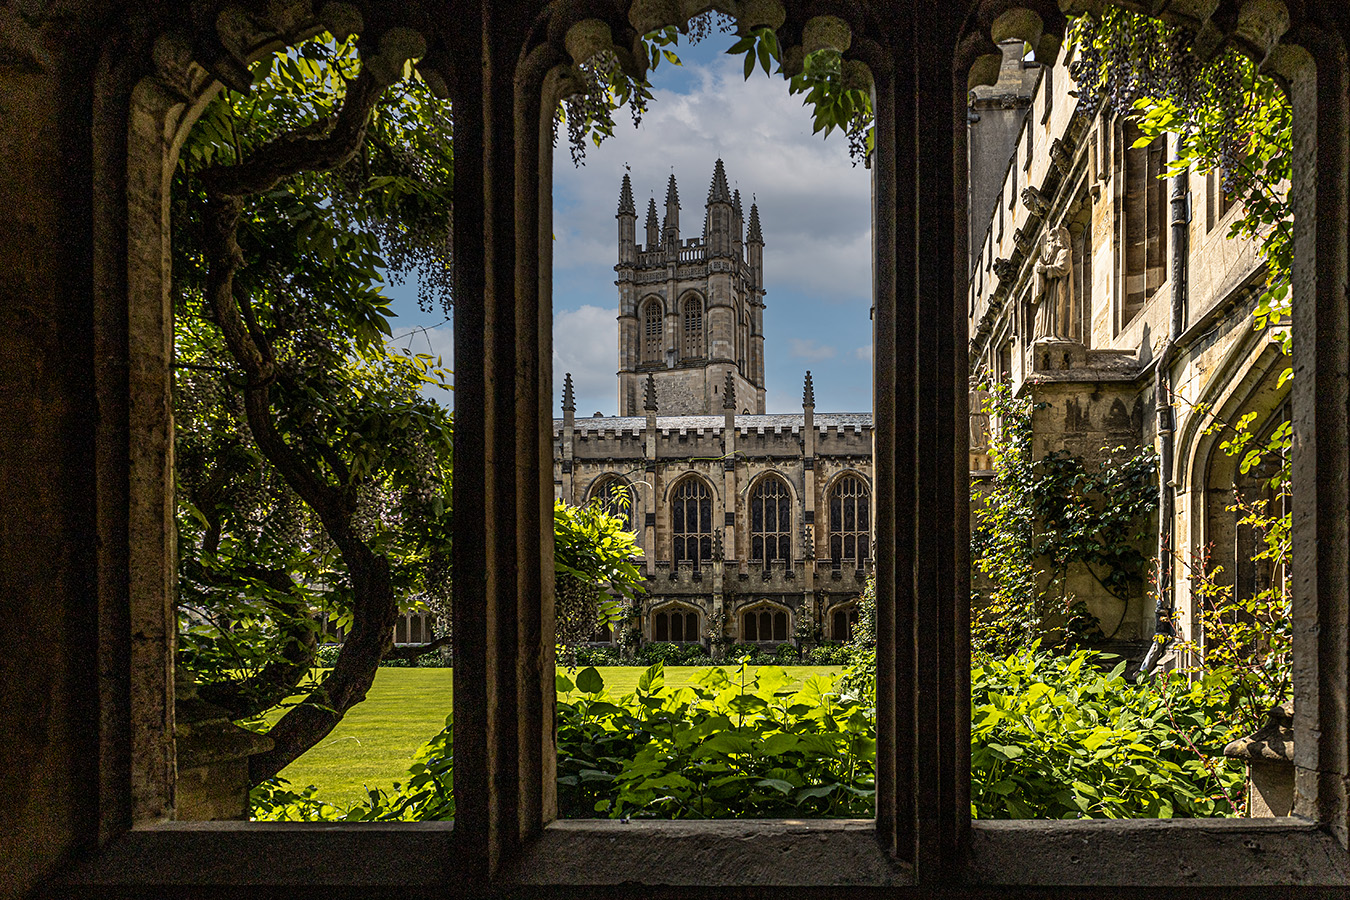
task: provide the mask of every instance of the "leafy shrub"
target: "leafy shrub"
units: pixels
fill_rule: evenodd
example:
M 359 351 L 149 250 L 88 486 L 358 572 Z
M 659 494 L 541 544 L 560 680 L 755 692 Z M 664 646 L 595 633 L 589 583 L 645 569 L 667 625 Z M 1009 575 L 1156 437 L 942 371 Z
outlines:
M 663 666 L 657 664 L 642 674 L 636 692 L 617 699 L 605 693 L 602 676 L 592 667 L 579 672 L 575 681 L 558 676 L 558 802 L 560 817 L 728 818 L 872 815 L 875 762 L 875 723 L 857 702 L 833 693 L 834 678 L 812 675 L 799 689 L 788 688 L 788 674 L 779 667 L 710 669 L 689 686 L 675 690 L 665 687 Z
M 404 668 L 437 668 L 444 667 L 444 663 L 439 651 L 432 651 L 411 659 L 385 659 L 380 662 L 380 667 Z
M 378 665 L 382 667 L 395 668 L 434 668 L 447 667 L 439 649 L 422 655 L 410 660 L 404 659 L 382 659 Z M 324 644 L 319 647 L 315 659 L 314 665 L 319 668 L 332 668 L 342 647 L 342 644 Z
M 315 661 L 315 666 L 321 668 L 332 668 L 341 649 L 341 644 L 322 644 L 317 651 Z
M 860 666 L 837 678 L 813 675 L 795 690 L 781 667 L 710 668 L 686 688 L 666 688 L 662 664 L 645 671 L 634 693 L 616 698 L 606 693 L 603 677 L 594 666 L 557 679 L 558 801 L 561 817 L 752 817 L 869 816 L 873 810 L 875 759 L 875 708 Z M 1219 671 L 1192 683 L 1180 676 L 1132 685 L 1121 676 L 1123 664 L 1104 669 L 1114 658 L 1086 651 L 1055 656 L 1034 646 L 1006 658 L 982 659 L 972 669 L 972 815 L 982 818 L 1155 818 L 1235 815 L 1243 804 L 1242 766 L 1215 754 L 1234 733 L 1229 716 L 1231 676 Z M 366 799 L 343 810 L 317 798 L 313 786 L 298 791 L 277 778 L 253 789 L 254 817 L 261 820 L 409 821 L 453 818 L 452 727 L 447 726 L 418 751 L 405 781 L 387 790 L 369 789 Z M 864 690 L 850 688 L 850 675 Z
M 807 651 L 802 662 L 807 665 L 832 666 L 848 666 L 851 662 L 851 654 L 849 646 L 841 643 L 816 645 Z
M 790 643 L 783 643 L 774 651 L 774 658 L 778 665 L 798 665 L 801 661 L 801 655 L 799 648 Z
M 1054 656 L 1035 645 L 1003 659 L 980 660 L 972 669 L 972 815 L 981 818 L 1154 818 L 1232 816 L 1240 807 L 1243 776 L 1241 766 L 1218 755 L 1230 735 L 1223 721 L 1228 695 L 1222 674 L 1212 674 L 1193 684 L 1180 676 L 1132 685 L 1122 677 L 1123 661 L 1107 673 L 1098 668 L 1113 658 L 1086 651 Z
M 576 666 L 617 666 L 622 664 L 618 650 L 610 647 L 593 647 L 581 646 L 576 648 L 575 653 Z
M 645 666 L 660 664 L 667 666 L 688 666 L 711 665 L 712 659 L 700 644 L 684 644 L 661 642 L 654 642 L 643 645 L 636 654 L 638 663 Z
M 728 659 L 735 664 L 745 663 L 751 665 L 758 665 L 764 663 L 766 654 L 757 644 L 737 643 L 732 646 L 728 652 Z

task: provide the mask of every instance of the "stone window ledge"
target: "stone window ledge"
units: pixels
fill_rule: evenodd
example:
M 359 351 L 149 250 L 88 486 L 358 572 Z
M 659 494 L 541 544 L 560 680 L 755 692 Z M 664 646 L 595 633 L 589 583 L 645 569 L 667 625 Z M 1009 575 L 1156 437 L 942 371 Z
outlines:
M 1329 832 L 1293 818 L 1276 820 L 982 821 L 973 823 L 966 865 L 952 880 L 966 885 L 1192 887 L 1276 885 L 1339 888 L 1350 885 L 1350 857 Z M 909 867 L 890 858 L 877 843 L 873 820 L 793 820 L 655 821 L 570 820 L 553 823 L 500 873 L 500 886 L 630 885 L 683 888 L 731 886 L 887 888 L 913 884 Z M 371 888 L 468 887 L 456 867 L 452 823 L 255 823 L 205 822 L 168 824 L 136 829 L 115 840 L 95 859 L 72 870 L 61 881 L 66 887 L 160 887 L 170 897 L 174 888 L 205 887 L 367 886 Z

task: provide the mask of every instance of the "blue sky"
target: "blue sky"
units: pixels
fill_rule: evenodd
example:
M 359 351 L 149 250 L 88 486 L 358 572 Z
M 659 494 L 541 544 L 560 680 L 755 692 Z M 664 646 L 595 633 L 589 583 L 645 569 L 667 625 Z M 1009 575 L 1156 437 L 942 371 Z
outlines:
M 682 237 L 701 235 L 706 197 L 715 159 L 724 159 L 728 178 L 748 206 L 752 195 L 759 204 L 765 241 L 767 411 L 799 411 L 804 371 L 812 370 L 818 411 L 871 410 L 871 326 L 870 174 L 862 165 L 852 166 L 842 133 L 825 140 L 811 133 L 811 116 L 779 77 L 769 78 L 759 69 L 746 83 L 741 60 L 722 53 L 735 36 L 715 33 L 696 47 L 680 46 L 681 68 L 663 62 L 652 75 L 655 98 L 639 129 L 633 129 L 627 110 L 619 112 L 615 137 L 587 150 L 585 165 L 574 167 L 564 138 L 555 151 L 554 380 L 559 395 L 564 371 L 574 375 L 578 416 L 617 412 L 617 297 L 613 267 L 617 259 L 615 210 L 625 164 L 629 167 L 639 211 L 639 241 L 648 198 L 654 196 L 663 211 L 666 180 L 674 170 L 680 189 Z M 397 336 L 428 327 L 400 344 L 441 352 L 450 362 L 451 325 L 420 313 L 407 290 L 394 287 Z

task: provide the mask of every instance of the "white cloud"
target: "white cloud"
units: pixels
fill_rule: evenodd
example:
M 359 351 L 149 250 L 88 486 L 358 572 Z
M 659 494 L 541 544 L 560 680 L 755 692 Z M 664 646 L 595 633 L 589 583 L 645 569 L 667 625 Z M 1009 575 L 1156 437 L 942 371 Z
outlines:
M 554 324 L 553 377 L 555 393 L 554 408 L 559 410 L 565 373 L 571 373 L 576 393 L 577 412 L 578 416 L 588 416 L 597 411 L 610 415 L 616 414 L 617 391 L 618 343 L 616 314 L 614 309 L 584 304 L 580 308 L 555 312 Z
M 790 338 L 789 343 L 791 357 L 812 362 L 816 362 L 833 358 L 836 354 L 836 348 L 830 345 L 821 344 L 812 339 Z
M 673 170 L 680 187 L 682 236 L 700 235 L 713 160 L 723 157 L 730 182 L 741 190 L 747 211 L 753 195 L 759 204 L 766 242 L 766 285 L 771 296 L 776 285 L 788 285 L 822 294 L 824 299 L 870 296 L 870 181 L 864 168 L 853 166 L 841 135 L 826 141 L 810 134 L 811 117 L 781 79 L 756 75 L 744 82 L 738 59 L 726 57 L 696 72 L 700 77 L 689 94 L 659 89 L 641 127 L 635 130 L 620 122 L 614 138 L 588 150 L 585 166 L 575 169 L 563 141 L 555 154 L 555 182 L 560 210 L 555 219 L 555 269 L 615 264 L 617 251 L 614 217 L 623 167 L 629 164 L 639 213 L 638 238 L 642 243 L 647 199 L 654 196 L 662 216 L 667 180 Z
M 639 129 L 631 128 L 623 111 L 614 136 L 599 147 L 588 146 L 585 166 L 574 168 L 564 137 L 554 153 L 553 282 L 556 316 L 555 377 L 559 396 L 563 371 L 574 373 L 580 415 L 615 412 L 617 385 L 617 293 L 613 285 L 617 248 L 616 212 L 621 179 L 628 166 L 638 210 L 637 241 L 644 243 L 647 200 L 654 197 L 662 217 L 667 181 L 673 170 L 678 180 L 682 237 L 700 236 L 714 161 L 722 157 L 731 186 L 740 190 L 747 217 L 752 197 L 758 204 L 765 241 L 766 311 L 765 315 L 768 409 L 774 410 L 773 396 L 784 397 L 794 409 L 803 368 L 814 367 L 818 385 L 837 384 L 849 409 L 865 408 L 871 399 L 850 399 L 857 376 L 853 349 L 866 341 L 871 329 L 866 313 L 871 301 L 870 175 L 863 166 L 853 167 L 843 135 L 811 135 L 812 117 L 781 79 L 757 73 L 745 82 L 740 60 L 699 47 L 683 71 L 662 65 L 655 74 L 654 100 Z M 566 320 L 589 308 L 600 334 L 583 330 L 569 343 Z
M 853 355 L 858 359 L 870 363 L 873 361 L 873 344 L 869 344 L 856 348 Z

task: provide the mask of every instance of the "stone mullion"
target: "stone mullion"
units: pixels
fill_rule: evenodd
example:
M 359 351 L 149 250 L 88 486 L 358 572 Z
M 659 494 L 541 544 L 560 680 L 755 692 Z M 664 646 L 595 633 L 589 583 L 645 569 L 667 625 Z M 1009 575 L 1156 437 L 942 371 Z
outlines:
M 1347 674 L 1350 670 L 1350 522 L 1346 521 L 1350 502 L 1350 386 L 1346 374 L 1350 369 L 1350 243 L 1346 209 L 1350 209 L 1350 149 L 1343 138 L 1350 124 L 1345 98 L 1350 89 L 1336 57 L 1344 52 L 1343 45 L 1318 48 L 1331 59 L 1305 65 L 1290 78 L 1295 158 L 1314 156 L 1315 177 L 1296 161 L 1291 199 L 1296 211 L 1292 295 L 1294 377 L 1291 390 L 1295 442 L 1292 461 L 1294 569 L 1292 591 L 1295 778 L 1295 813 L 1330 827 L 1344 847 L 1350 840 L 1350 723 L 1347 716 Z
M 874 78 L 875 139 L 878 150 L 872 169 L 874 268 L 874 385 L 877 566 L 876 570 L 877 807 L 877 827 L 882 846 L 902 860 L 913 860 L 913 774 L 909 741 L 912 734 L 914 699 L 912 688 L 913 630 L 912 549 L 905 541 L 912 535 L 914 454 L 912 408 L 904 399 L 912 396 L 912 331 L 906 341 L 906 327 L 912 328 L 912 310 L 900 307 L 900 292 L 906 270 L 912 265 L 913 220 L 900 205 L 898 178 L 907 164 L 912 169 L 915 148 L 910 84 L 891 56 L 878 50 L 869 60 Z M 902 130 L 908 142 L 898 140 Z
M 456 329 L 457 417 L 470 436 L 468 460 L 457 454 L 456 507 L 481 513 L 456 517 L 456 657 L 460 687 L 455 693 L 457 750 L 467 741 L 472 769 L 457 776 L 457 835 L 465 824 L 463 839 L 487 877 L 553 814 L 552 683 L 552 600 L 550 371 L 551 315 L 546 305 L 548 248 L 541 247 L 540 228 L 547 225 L 548 158 L 550 141 L 540 141 L 545 74 L 562 56 L 543 46 L 520 61 L 521 23 L 530 20 L 497 3 L 484 5 L 481 38 L 487 40 L 482 67 L 462 67 L 456 75 L 471 80 L 479 102 L 457 106 L 457 137 L 469 133 L 467 152 L 457 155 L 458 183 L 481 185 L 482 207 L 472 189 L 457 196 L 456 237 L 465 247 L 484 246 L 482 265 L 462 264 L 460 298 L 482 297 L 481 314 L 462 299 Z M 521 445 L 519 435 L 534 434 L 535 440 Z
M 454 518 L 452 611 L 455 672 L 460 688 L 453 693 L 456 761 L 456 805 L 455 838 L 466 876 L 485 881 L 488 867 L 490 789 L 489 730 L 491 720 L 488 633 L 488 600 L 484 561 L 492 514 L 485 504 L 489 466 L 487 456 L 487 311 L 484 303 L 489 245 L 484 240 L 486 224 L 484 112 L 491 108 L 485 84 L 489 69 L 477 66 L 457 66 L 454 71 L 457 192 L 453 222 L 454 269 L 456 305 L 454 335 L 456 440 L 452 506 L 462 512 Z M 467 17 L 453 22 L 456 55 L 471 59 L 483 55 L 481 25 Z
M 915 41 L 916 130 L 925 152 L 916 158 L 915 207 L 925 215 L 924 227 L 917 230 L 914 303 L 917 308 L 917 432 L 923 448 L 917 455 L 917 515 L 915 564 L 916 632 L 915 689 L 926 701 L 916 705 L 915 751 L 917 822 L 916 869 L 922 882 L 947 879 L 961 864 L 958 852 L 969 826 L 968 786 L 969 782 L 969 623 L 958 623 L 959 611 L 968 605 L 968 574 L 957 567 L 958 545 L 964 537 L 968 498 L 966 446 L 958 437 L 967 427 L 965 281 L 956 243 L 964 225 L 954 212 L 966 202 L 965 178 L 956 179 L 954 160 L 965 161 L 966 89 L 964 76 L 955 85 L 948 48 L 956 45 L 962 20 L 947 6 L 926 12 L 922 37 Z

